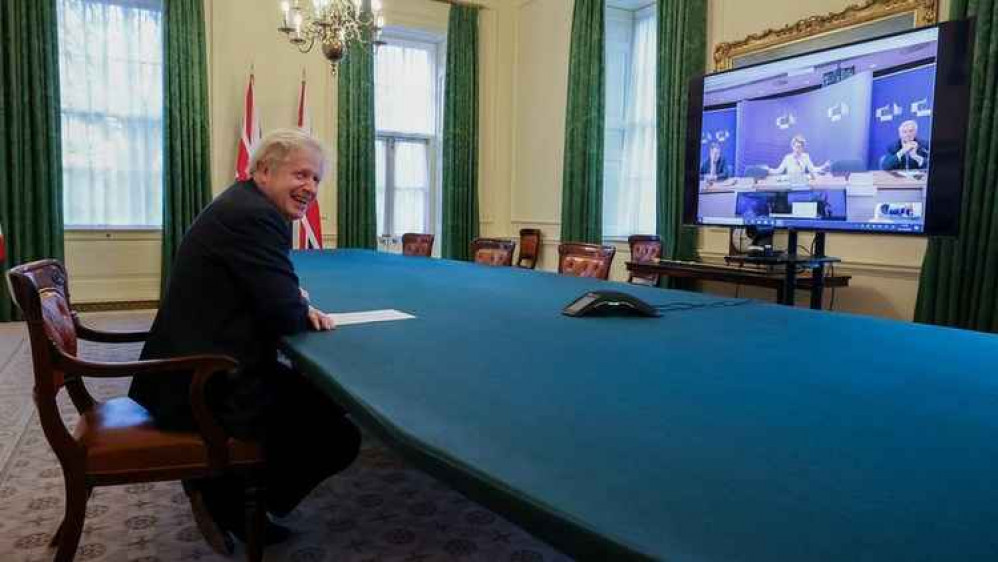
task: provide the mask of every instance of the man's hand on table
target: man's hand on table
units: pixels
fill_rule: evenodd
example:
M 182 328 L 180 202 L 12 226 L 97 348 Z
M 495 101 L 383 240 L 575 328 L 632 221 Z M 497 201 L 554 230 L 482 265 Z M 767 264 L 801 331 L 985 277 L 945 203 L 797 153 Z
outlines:
M 308 317 L 311 328 L 316 331 L 325 331 L 335 329 L 335 321 L 331 315 L 311 306 L 309 298 L 309 293 L 302 287 L 299 288 L 301 297 L 308 306 Z
M 313 330 L 319 331 L 323 331 L 335 329 L 335 322 L 331 314 L 326 313 L 309 305 L 308 314 L 310 324 Z

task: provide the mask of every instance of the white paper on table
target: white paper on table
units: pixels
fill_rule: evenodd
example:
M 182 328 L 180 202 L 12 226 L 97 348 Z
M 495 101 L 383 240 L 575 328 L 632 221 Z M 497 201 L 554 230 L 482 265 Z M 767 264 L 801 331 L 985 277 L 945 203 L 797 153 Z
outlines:
M 347 325 L 400 320 L 412 319 L 417 317 L 410 314 L 394 309 L 377 310 L 343 313 L 331 313 L 330 315 L 334 320 L 336 326 L 343 326 Z

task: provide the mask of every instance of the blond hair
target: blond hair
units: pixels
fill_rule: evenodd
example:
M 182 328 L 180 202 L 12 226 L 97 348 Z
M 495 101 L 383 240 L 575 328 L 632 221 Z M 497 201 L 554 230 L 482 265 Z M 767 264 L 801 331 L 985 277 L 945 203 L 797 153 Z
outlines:
M 264 136 L 252 152 L 249 168 L 251 173 L 267 168 L 273 168 L 278 166 L 286 160 L 291 153 L 300 150 L 308 150 L 319 156 L 321 163 L 320 175 L 324 177 L 329 164 L 325 149 L 319 140 L 310 134 L 300 129 L 277 129 Z

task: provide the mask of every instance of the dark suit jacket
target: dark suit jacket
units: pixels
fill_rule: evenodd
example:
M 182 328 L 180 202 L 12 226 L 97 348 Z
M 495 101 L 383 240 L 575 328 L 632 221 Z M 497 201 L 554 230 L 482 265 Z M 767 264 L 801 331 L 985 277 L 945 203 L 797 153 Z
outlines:
M 928 165 L 929 152 L 928 145 L 924 140 L 916 138 L 915 141 L 919 145 L 916 151 L 917 155 L 924 159 L 921 166 L 906 153 L 901 159 L 897 158 L 897 153 L 901 148 L 902 144 L 900 140 L 896 141 L 887 147 L 886 151 L 881 164 L 883 170 L 902 170 L 909 169 L 913 170 L 926 168 Z
M 728 178 L 728 171 L 726 162 L 723 156 L 720 156 L 715 166 L 716 176 L 716 180 L 723 180 Z M 710 173 L 710 161 L 708 156 L 708 159 L 704 160 L 701 164 L 699 172 L 702 177 Z
M 142 359 L 166 358 L 199 353 L 218 353 L 234 357 L 241 364 L 237 372 L 221 378 L 225 393 L 245 394 L 241 414 L 250 417 L 254 415 L 254 388 L 260 388 L 259 380 L 276 362 L 278 338 L 306 330 L 308 326 L 308 305 L 300 295 L 299 282 L 289 258 L 291 238 L 290 224 L 252 181 L 233 184 L 201 212 L 185 235 L 176 254 L 165 295 L 141 355 Z M 156 423 L 165 428 L 188 429 L 194 427 L 189 401 L 190 372 L 134 380 L 128 395 L 151 411 Z

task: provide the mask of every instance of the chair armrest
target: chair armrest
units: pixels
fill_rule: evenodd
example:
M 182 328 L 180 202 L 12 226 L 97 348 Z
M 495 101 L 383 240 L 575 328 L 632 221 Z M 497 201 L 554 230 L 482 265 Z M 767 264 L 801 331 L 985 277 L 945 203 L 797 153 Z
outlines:
M 67 375 L 75 375 L 94 378 L 109 378 L 139 376 L 181 371 L 189 371 L 208 370 L 217 371 L 235 368 L 238 364 L 235 360 L 223 355 L 197 355 L 166 359 L 145 360 L 125 362 L 98 362 L 81 359 L 64 354 L 60 349 L 59 357 L 55 358 L 55 366 Z
M 83 323 L 76 312 L 72 312 L 72 317 L 78 338 L 89 341 L 104 343 L 128 343 L 145 341 L 148 337 L 149 331 L 103 331 L 92 328 Z
M 57 356 L 53 358 L 55 367 L 63 371 L 67 377 L 78 376 L 98 378 L 139 377 L 172 372 L 183 371 L 193 372 L 189 393 L 191 407 L 195 423 L 202 437 L 206 441 L 210 467 L 220 471 L 228 465 L 228 437 L 216 420 L 208 407 L 205 394 L 207 383 L 215 374 L 237 368 L 238 362 L 234 359 L 224 355 L 197 355 L 174 358 L 115 363 L 94 362 L 79 359 L 64 353 L 61 349 L 56 348 Z

